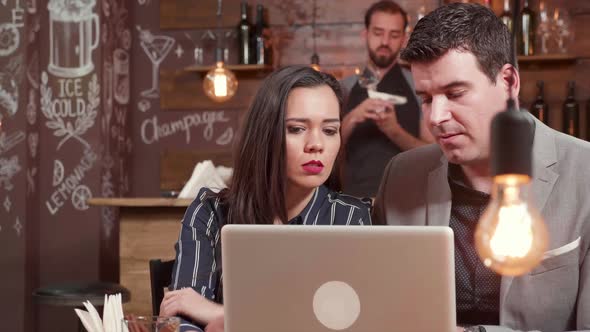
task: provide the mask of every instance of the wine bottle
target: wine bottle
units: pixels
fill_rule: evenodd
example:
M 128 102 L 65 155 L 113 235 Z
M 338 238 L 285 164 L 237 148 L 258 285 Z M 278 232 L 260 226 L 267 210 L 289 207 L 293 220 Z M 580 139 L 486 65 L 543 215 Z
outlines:
M 575 99 L 575 81 L 568 81 L 568 93 L 566 98 L 563 104 L 563 132 L 575 137 L 579 137 L 579 107 L 578 103 Z
M 527 56 L 534 55 L 535 26 L 535 13 L 530 9 L 528 0 L 524 0 L 524 6 L 520 14 L 519 19 L 520 23 L 518 33 L 518 48 L 519 54 Z
M 241 19 L 238 26 L 239 55 L 239 64 L 250 64 L 254 63 L 255 52 L 254 51 L 251 44 L 252 36 L 252 27 L 248 19 L 248 6 L 247 2 L 243 1 L 241 3 Z
M 549 125 L 549 111 L 548 106 L 544 99 L 544 81 L 537 81 L 537 85 L 538 91 L 536 99 L 532 105 L 530 112 L 541 121 L 547 125 Z
M 512 14 L 510 10 L 510 0 L 504 0 L 503 12 L 500 16 L 500 18 L 504 24 L 508 27 L 509 31 L 512 33 L 513 26 L 512 21 Z
M 258 3 L 257 8 L 256 26 L 255 31 L 253 45 L 255 45 L 256 60 L 255 63 L 260 65 L 265 64 L 269 64 L 270 52 L 268 47 L 268 43 L 266 40 L 265 33 L 267 29 L 267 26 L 264 19 L 264 9 L 262 5 Z

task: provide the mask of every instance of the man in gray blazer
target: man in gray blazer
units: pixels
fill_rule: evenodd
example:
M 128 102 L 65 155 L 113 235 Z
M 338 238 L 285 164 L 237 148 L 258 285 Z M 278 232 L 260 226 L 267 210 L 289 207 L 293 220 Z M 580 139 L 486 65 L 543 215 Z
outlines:
M 374 221 L 398 225 L 448 225 L 455 233 L 456 287 L 457 297 L 457 319 L 459 326 L 474 325 L 466 331 L 555 331 L 590 330 L 590 166 L 590 144 L 558 132 L 534 119 L 533 176 L 530 191 L 534 203 L 544 218 L 550 235 L 549 248 L 539 266 L 523 276 L 515 277 L 500 276 L 485 267 L 477 257 L 473 238 L 475 226 L 489 199 L 493 184 L 490 172 L 490 124 L 494 115 L 504 110 L 509 95 L 518 96 L 520 85 L 518 69 L 512 62 L 510 32 L 491 11 L 479 5 L 455 3 L 437 9 L 419 21 L 401 57 L 410 63 L 417 94 L 421 97 L 423 114 L 437 143 L 402 153 L 393 158 L 386 169 L 375 204 Z

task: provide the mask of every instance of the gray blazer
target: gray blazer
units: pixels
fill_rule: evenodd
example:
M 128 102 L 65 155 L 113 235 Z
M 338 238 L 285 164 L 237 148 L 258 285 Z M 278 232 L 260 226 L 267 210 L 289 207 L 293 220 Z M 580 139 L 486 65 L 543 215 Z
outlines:
M 533 149 L 533 177 L 531 192 L 534 202 L 544 218 L 550 235 L 549 249 L 540 265 L 527 274 L 519 277 L 502 277 L 500 295 L 500 326 L 486 326 L 487 331 L 504 332 L 516 330 L 529 331 L 590 331 L 590 143 L 567 136 L 552 129 L 535 119 L 536 126 Z M 451 193 L 447 179 L 448 163 L 438 145 L 434 144 L 401 153 L 392 159 L 384 173 L 379 192 L 375 202 L 374 221 L 396 225 L 449 225 L 451 206 Z

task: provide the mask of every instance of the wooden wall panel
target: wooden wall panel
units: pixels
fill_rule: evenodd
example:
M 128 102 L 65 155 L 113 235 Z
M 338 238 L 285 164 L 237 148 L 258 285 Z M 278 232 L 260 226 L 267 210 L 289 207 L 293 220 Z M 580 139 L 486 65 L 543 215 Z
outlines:
M 213 27 L 217 26 L 216 16 L 217 6 L 217 0 L 160 0 L 160 27 L 163 29 L 193 29 Z M 240 11 L 239 0 L 231 1 L 227 0 L 223 2 L 223 12 L 221 26 L 226 27 L 237 25 L 240 15 Z
M 590 11 L 584 13 L 573 15 L 574 29 L 574 41 L 570 42 L 571 53 L 583 58 L 590 58 L 590 35 L 588 34 L 590 31 Z M 590 1 L 587 2 L 590 4 Z
M 162 153 L 160 160 L 160 188 L 163 190 L 169 190 L 180 191 L 189 179 L 196 164 L 205 160 L 211 160 L 216 167 L 220 165 L 228 167 L 232 167 L 232 153 L 231 149 L 223 150 L 193 150 L 189 151 L 185 150 L 167 149 Z
M 320 64 L 334 66 L 353 66 L 365 64 L 366 58 L 366 52 L 364 43 L 360 36 L 364 25 L 362 24 L 348 24 L 346 25 L 326 25 L 319 27 L 316 31 L 316 37 L 317 51 L 320 57 Z M 277 33 L 280 37 L 280 42 L 278 46 L 280 56 L 280 65 L 303 64 L 310 63 L 310 59 L 313 52 L 313 31 L 311 27 L 306 26 L 299 28 L 293 28 L 283 27 L 275 29 L 272 33 Z
M 160 29 L 191 29 L 212 28 L 217 26 L 216 20 L 217 0 L 160 0 Z M 313 0 L 261 0 L 253 1 L 248 1 L 250 6 L 249 17 L 253 20 L 255 13 L 254 6 L 260 2 L 268 11 L 268 22 L 270 26 L 297 25 L 311 25 L 313 13 Z M 317 0 L 316 23 L 321 24 L 333 24 L 362 23 L 364 19 L 364 14 L 370 3 L 356 0 Z M 223 2 L 221 26 L 226 27 L 238 26 L 241 0 L 225 0 Z M 422 5 L 428 10 L 434 9 L 439 4 L 439 0 L 429 0 L 417 1 L 403 0 L 398 2 L 412 17 Z
M 149 259 L 156 259 L 169 260 L 175 257 L 174 245 L 178 238 L 180 227 L 180 222 L 185 208 L 166 208 L 162 207 L 146 208 L 139 208 L 127 207 L 121 208 L 120 241 L 120 258 L 121 274 L 120 283 L 131 291 L 132 297 L 130 302 L 124 304 L 124 312 L 139 315 L 151 315 L 151 297 L 149 271 Z

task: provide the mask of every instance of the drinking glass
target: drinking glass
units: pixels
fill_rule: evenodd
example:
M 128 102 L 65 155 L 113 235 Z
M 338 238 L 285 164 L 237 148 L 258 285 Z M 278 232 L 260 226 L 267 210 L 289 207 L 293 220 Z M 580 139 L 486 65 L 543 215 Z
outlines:
M 573 29 L 571 21 L 569 14 L 566 9 L 560 8 L 556 8 L 554 12 L 553 18 L 554 36 L 556 39 L 558 50 L 558 52 L 563 53 L 567 53 L 568 44 L 572 40 L 573 36 Z
M 541 0 L 540 5 L 539 18 L 539 22 L 536 33 L 537 33 L 540 43 L 540 50 L 541 54 L 548 54 L 549 52 L 548 43 L 552 34 L 552 26 L 553 22 L 551 18 L 548 14 L 547 5 Z
M 367 68 L 361 71 L 358 67 L 354 70 L 358 78 L 358 82 L 360 87 L 367 89 L 367 93 L 368 93 L 370 97 L 370 91 L 377 91 L 377 86 L 379 82 L 379 78 L 374 74 L 374 72 Z M 385 107 L 373 110 L 377 113 L 385 111 Z
M 135 332 L 178 332 L 180 324 L 180 318 L 176 317 L 147 316 L 146 316 L 130 316 L 122 319 L 122 331 Z
M 355 70 L 356 76 L 357 74 L 359 84 L 362 88 L 369 89 L 376 91 L 377 84 L 379 83 L 379 79 L 377 77 L 372 71 L 367 68 L 363 70 L 357 67 Z

